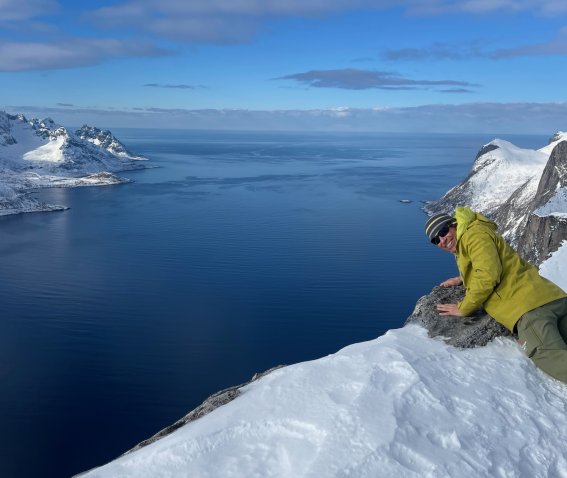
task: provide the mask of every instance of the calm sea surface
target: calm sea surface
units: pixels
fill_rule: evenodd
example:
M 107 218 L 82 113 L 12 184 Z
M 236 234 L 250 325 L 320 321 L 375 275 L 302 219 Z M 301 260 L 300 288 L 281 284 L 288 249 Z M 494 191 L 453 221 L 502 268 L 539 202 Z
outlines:
M 66 477 L 110 460 L 184 415 L 214 391 L 246 381 L 256 372 L 278 365 L 313 359 L 335 352 L 350 343 L 373 339 L 389 329 L 402 326 L 418 298 L 455 271 L 453 259 L 426 243 L 420 201 L 437 198 L 466 175 L 477 151 L 492 136 L 256 133 L 118 130 L 114 133 L 135 152 L 147 156 L 157 168 L 123 174 L 136 182 L 120 186 L 45 190 L 38 194 L 44 201 L 70 206 L 66 212 L 31 214 L 0 218 L 0 427 L 0 477 Z M 506 137 L 520 146 L 539 147 L 547 143 L 544 137 Z

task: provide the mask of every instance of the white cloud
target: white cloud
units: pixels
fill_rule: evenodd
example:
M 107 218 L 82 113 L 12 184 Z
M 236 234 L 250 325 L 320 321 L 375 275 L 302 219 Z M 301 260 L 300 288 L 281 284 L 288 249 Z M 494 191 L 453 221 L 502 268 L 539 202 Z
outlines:
M 546 15 L 559 14 L 567 12 L 567 4 L 562 0 L 427 0 L 423 1 L 415 0 L 408 0 L 403 2 L 410 13 L 426 15 L 435 15 L 459 12 L 474 14 L 484 14 L 494 12 L 499 12 L 502 14 L 506 14 L 522 12 L 529 12 Z
M 0 71 L 20 71 L 67 68 L 85 66 L 99 63 L 105 59 L 111 57 L 138 56 L 162 56 L 169 53 L 164 50 L 160 49 L 146 43 L 129 40 L 127 41 L 111 39 L 88 39 L 75 38 L 52 43 L 28 42 L 0 42 Z
M 60 4 L 55 0 L 0 0 L 0 23 L 5 23 L 15 21 L 22 21 L 31 19 L 45 15 L 52 14 L 60 10 Z
M 162 37 L 179 41 L 212 42 L 242 42 L 250 40 L 264 21 L 272 17 L 299 16 L 316 16 L 363 9 L 384 9 L 392 7 L 403 7 L 409 14 L 426 15 L 437 15 L 453 13 L 482 14 L 497 12 L 503 15 L 522 11 L 541 14 L 559 14 L 567 12 L 567 2 L 556 0 L 357 0 L 194 0 L 128 0 L 116 5 L 101 8 L 85 13 L 85 17 L 102 28 L 112 27 L 140 29 Z
M 415 48 L 406 48 L 394 50 L 388 50 L 383 53 L 383 59 L 391 61 L 454 60 L 467 60 L 475 58 L 496 59 L 531 56 L 563 56 L 567 55 L 567 28 L 563 28 L 556 37 L 546 42 L 525 45 L 513 48 L 487 50 L 477 42 L 473 44 L 463 45 L 451 45 L 438 43 L 428 46 L 422 46 Z
M 503 58 L 529 56 L 567 55 L 567 30 L 564 28 L 557 37 L 547 42 L 522 46 L 517 48 L 503 49 L 496 51 L 490 55 L 494 58 Z
M 7 108 L 13 113 L 23 113 L 29 116 L 53 116 L 60 123 L 71 126 L 86 123 L 104 127 L 117 127 L 121 126 L 229 130 L 233 129 L 246 130 L 360 131 L 396 132 L 499 133 L 532 133 L 548 134 L 552 131 L 567 129 L 567 102 L 557 103 L 468 103 L 456 105 L 429 105 L 401 108 L 375 108 L 361 109 L 342 107 L 312 110 L 278 110 L 268 111 L 228 109 L 208 109 L 196 110 L 177 108 L 145 108 L 125 109 L 61 107 L 45 108 L 26 106 L 14 106 Z

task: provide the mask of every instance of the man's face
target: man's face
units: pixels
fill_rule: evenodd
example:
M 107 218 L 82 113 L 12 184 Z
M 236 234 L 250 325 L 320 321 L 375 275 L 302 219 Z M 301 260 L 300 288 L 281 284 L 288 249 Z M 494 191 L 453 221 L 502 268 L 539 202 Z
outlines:
M 456 236 L 456 228 L 453 226 L 451 226 L 448 233 L 443 237 L 439 237 L 439 244 L 436 246 L 443 250 L 452 253 L 456 253 L 456 243 L 457 245 Z

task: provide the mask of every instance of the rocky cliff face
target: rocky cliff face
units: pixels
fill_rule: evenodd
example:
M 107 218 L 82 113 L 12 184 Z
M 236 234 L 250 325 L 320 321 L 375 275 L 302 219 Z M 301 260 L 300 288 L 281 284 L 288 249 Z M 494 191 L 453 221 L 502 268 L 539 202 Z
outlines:
M 496 140 L 481 148 L 467 177 L 438 200 L 427 204 L 424 208 L 429 213 L 443 212 L 452 213 L 457 206 L 468 206 L 492 219 L 498 224 L 501 234 L 528 260 L 538 265 L 557 249 L 567 237 L 567 133 L 558 133 L 551 138 L 549 145 L 537 150 L 526 150 L 500 140 Z
M 553 253 L 567 237 L 567 215 L 564 206 L 567 202 L 567 141 L 561 141 L 553 150 L 539 182 L 537 192 L 528 207 L 529 213 L 527 217 L 523 231 L 519 236 L 517 244 L 518 251 L 530 261 L 539 264 Z
M 16 143 L 16 141 L 11 134 L 9 116 L 0 114 L 0 146 L 8 146 L 12 145 Z

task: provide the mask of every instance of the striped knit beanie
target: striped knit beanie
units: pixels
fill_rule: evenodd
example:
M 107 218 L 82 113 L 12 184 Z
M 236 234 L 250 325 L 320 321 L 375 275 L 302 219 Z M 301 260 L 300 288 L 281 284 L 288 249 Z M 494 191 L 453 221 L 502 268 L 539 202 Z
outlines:
M 446 223 L 455 224 L 455 219 L 447 214 L 443 213 L 439 213 L 429 217 L 425 225 L 425 231 L 430 241 L 437 235 Z

